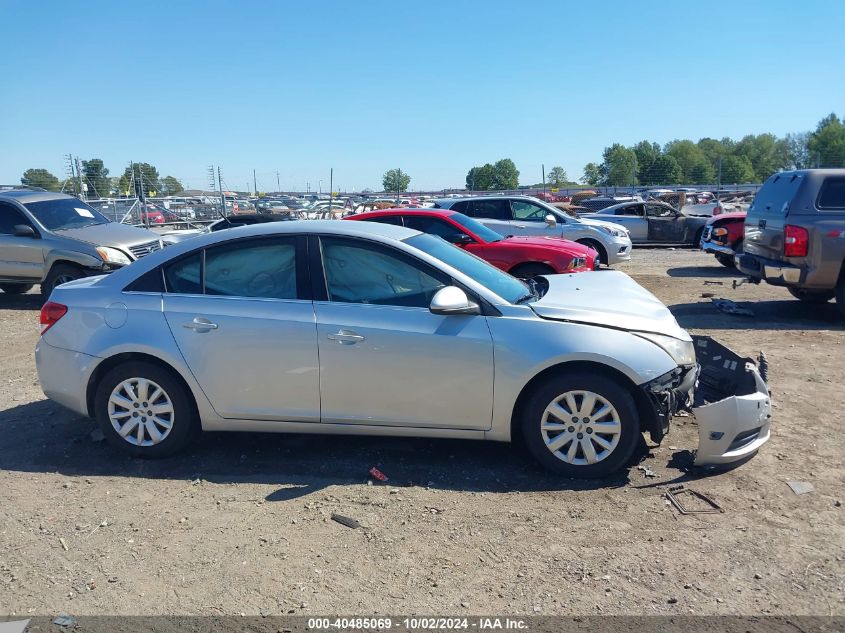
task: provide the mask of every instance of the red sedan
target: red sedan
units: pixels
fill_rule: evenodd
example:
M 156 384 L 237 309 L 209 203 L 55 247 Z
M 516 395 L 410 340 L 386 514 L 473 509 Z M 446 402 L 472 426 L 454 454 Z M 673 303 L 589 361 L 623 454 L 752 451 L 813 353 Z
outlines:
M 389 209 L 346 216 L 344 220 L 372 221 L 400 225 L 426 233 L 437 235 L 463 248 L 516 277 L 527 278 L 545 274 L 582 272 L 593 270 L 598 266 L 597 252 L 591 248 L 575 242 L 555 237 L 503 237 L 475 220 L 457 212 L 439 209 Z

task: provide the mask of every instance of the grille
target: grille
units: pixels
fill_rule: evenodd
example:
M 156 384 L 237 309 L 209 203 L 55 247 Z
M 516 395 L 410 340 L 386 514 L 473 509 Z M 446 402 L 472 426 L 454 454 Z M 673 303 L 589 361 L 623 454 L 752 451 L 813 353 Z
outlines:
M 155 251 L 160 250 L 161 246 L 158 240 L 148 242 L 129 247 L 129 249 L 135 258 L 138 259 Z
M 703 233 L 702 238 L 703 241 L 709 241 L 712 235 L 712 231 L 713 229 L 712 225 L 707 225 L 709 226 L 706 226 Z

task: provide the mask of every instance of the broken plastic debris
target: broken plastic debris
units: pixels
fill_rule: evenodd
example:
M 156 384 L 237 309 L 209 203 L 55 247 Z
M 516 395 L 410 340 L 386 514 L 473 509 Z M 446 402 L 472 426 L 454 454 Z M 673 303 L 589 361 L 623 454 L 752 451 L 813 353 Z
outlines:
M 723 312 L 730 314 L 753 317 L 755 313 L 750 309 L 741 307 L 733 301 L 722 298 L 717 299 L 711 299 L 716 308 Z
M 76 623 L 76 619 L 68 615 L 64 614 L 60 614 L 54 619 L 53 624 L 58 625 L 56 626 L 67 627 L 72 626 Z
M 369 469 L 369 474 L 375 479 L 381 482 L 388 482 L 388 477 L 382 472 L 374 466 Z
M 331 516 L 332 520 L 345 526 L 354 529 L 360 528 L 360 523 L 356 520 L 345 516 L 333 513 Z
M 787 484 L 792 490 L 796 495 L 802 495 L 810 493 L 814 491 L 814 487 L 811 483 L 807 482 L 799 481 L 786 481 Z
M 645 466 L 641 465 L 636 468 L 643 472 L 644 477 L 649 478 L 656 478 L 659 476 L 656 472 Z

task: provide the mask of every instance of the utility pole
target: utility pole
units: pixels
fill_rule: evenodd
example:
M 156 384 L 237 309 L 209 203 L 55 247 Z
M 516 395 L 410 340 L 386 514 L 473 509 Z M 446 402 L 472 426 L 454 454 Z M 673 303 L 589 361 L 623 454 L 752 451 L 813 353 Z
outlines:
M 402 175 L 401 168 L 397 168 L 396 191 L 397 197 L 396 195 L 396 200 L 397 206 L 400 202 L 401 177 Z
M 721 189 L 722 171 L 722 156 L 719 156 L 718 163 L 717 189 L 717 201 L 719 198 L 719 193 Z
M 222 208 L 221 212 L 224 217 L 228 215 L 226 211 L 225 198 L 223 191 L 221 168 L 218 165 L 217 170 L 217 174 L 219 190 Z
M 279 193 L 281 192 L 280 185 L 280 180 L 279 173 L 280 172 L 276 171 L 277 183 L 277 193 Z
M 333 190 L 333 168 L 330 168 L 330 183 L 329 192 L 330 200 L 329 209 L 330 217 L 332 217 Z
M 253 195 L 257 195 L 258 192 L 257 187 L 256 175 L 256 171 L 257 170 L 253 169 Z
M 85 194 L 85 190 L 83 186 L 83 181 L 82 179 L 80 162 L 78 157 L 76 157 L 75 160 L 77 180 L 78 180 L 79 197 L 84 200 L 88 197 Z
M 546 200 L 546 182 L 544 164 L 541 164 L 542 173 L 543 193 L 543 197 L 544 203 Z

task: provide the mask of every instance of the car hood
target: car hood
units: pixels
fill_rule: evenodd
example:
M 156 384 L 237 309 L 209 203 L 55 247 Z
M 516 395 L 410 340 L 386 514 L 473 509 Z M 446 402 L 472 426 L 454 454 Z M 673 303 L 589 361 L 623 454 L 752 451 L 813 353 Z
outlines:
M 52 232 L 58 235 L 75 239 L 98 246 L 109 246 L 113 247 L 128 246 L 144 243 L 160 239 L 158 235 L 146 229 L 116 222 L 71 229 L 57 230 Z
M 591 217 L 579 216 L 580 223 L 590 226 L 598 227 L 603 226 L 620 230 L 627 233 L 628 231 L 625 226 L 615 223 L 603 220 L 596 219 Z
M 591 249 L 583 244 L 559 237 L 549 236 L 511 236 L 497 243 L 519 246 L 553 248 L 557 250 L 563 250 L 573 255 L 586 257 L 588 253 Z
M 617 329 L 663 334 L 686 341 L 691 340 L 687 332 L 679 326 L 673 315 L 661 301 L 626 274 L 618 271 L 597 271 L 574 274 L 544 276 L 550 287 L 543 297 L 529 305 L 538 316 L 546 319 L 584 323 Z

